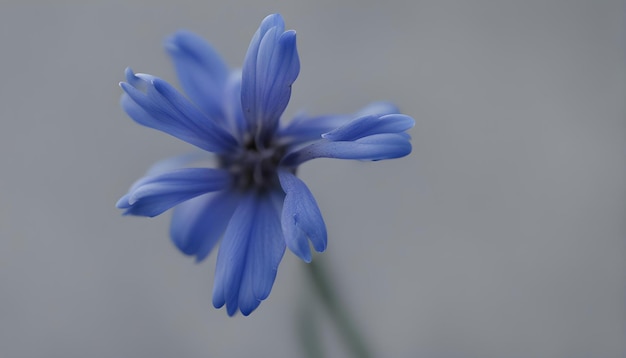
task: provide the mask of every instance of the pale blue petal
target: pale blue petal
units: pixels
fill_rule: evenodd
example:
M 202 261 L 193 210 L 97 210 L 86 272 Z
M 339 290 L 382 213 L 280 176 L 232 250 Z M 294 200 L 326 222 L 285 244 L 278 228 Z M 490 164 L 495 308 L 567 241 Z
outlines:
M 284 32 L 284 23 L 280 15 L 276 14 L 265 18 L 252 40 L 245 59 L 242 76 L 242 103 L 244 115 L 250 128 L 254 128 L 263 139 L 267 139 L 277 128 L 280 117 L 288 104 L 291 92 L 291 86 L 298 76 L 300 65 L 296 45 L 296 35 L 294 30 Z
M 349 121 L 353 117 L 346 115 L 329 115 L 312 117 L 302 116 L 295 117 L 295 118 L 279 131 L 281 138 L 289 138 L 291 142 L 300 143 L 320 139 L 322 134 L 326 133 L 343 125 Z
M 374 115 L 378 117 L 389 114 L 399 113 L 398 108 L 393 104 L 389 102 L 373 102 L 352 115 L 327 115 L 311 117 L 300 115 L 296 117 L 280 130 L 281 138 L 289 138 L 290 142 L 299 143 L 320 139 L 322 134 L 330 132 L 346 124 L 355 118 Z
M 222 190 L 228 188 L 231 183 L 231 174 L 224 170 L 203 168 L 185 168 L 154 176 L 142 178 L 133 185 L 128 193 L 117 203 L 117 207 L 126 209 L 125 214 L 153 217 L 184 201 L 209 192 Z
M 353 159 L 362 160 L 369 160 L 373 161 L 398 158 L 408 155 L 412 149 L 407 133 L 384 133 L 370 136 L 353 141 L 339 141 L 335 142 L 326 140 L 320 140 L 288 154 L 282 161 L 283 165 L 293 167 L 312 159 L 319 158 Z
M 258 119 L 263 121 L 264 125 L 269 121 L 274 121 L 273 125 L 267 126 L 272 129 L 275 129 L 279 119 L 288 104 L 290 97 L 292 85 L 298 76 L 300 67 L 296 44 L 296 35 L 295 31 L 291 30 L 283 33 L 276 41 L 270 33 L 262 41 L 260 48 L 257 67 L 257 94 L 260 95 L 261 106 Z
M 373 160 L 391 159 L 405 156 L 411 152 L 410 136 L 404 132 L 414 126 L 414 121 L 411 117 L 400 114 L 386 114 L 384 115 L 368 115 L 354 119 L 331 131 L 320 135 L 323 139 L 306 146 L 294 149 L 284 157 L 281 164 L 292 167 L 296 166 L 308 160 L 320 157 L 346 159 Z M 380 111 L 396 109 L 390 105 L 378 104 L 364 111 Z
M 227 305 L 227 314 L 232 315 L 237 311 L 239 302 L 239 292 L 241 285 L 242 277 L 245 266 L 250 234 L 254 224 L 254 219 L 257 213 L 258 201 L 254 194 L 249 194 L 242 199 L 234 213 L 227 227 L 218 252 L 215 274 L 215 279 L 213 291 L 213 305 L 217 308 Z
M 284 254 L 285 248 L 285 242 L 282 231 L 281 226 L 280 216 L 268 194 L 264 194 L 261 200 L 254 227 L 252 231 L 251 241 L 248 253 L 248 262 L 249 268 L 247 272 L 252 278 L 254 298 L 262 300 L 268 297 L 275 279 L 279 264 Z
M 251 194 L 240 203 L 227 227 L 218 255 L 213 300 L 214 305 L 218 308 L 226 304 L 228 314 L 233 315 L 238 309 L 245 315 L 250 314 L 269 294 L 274 283 L 278 267 L 285 250 L 285 242 L 283 237 L 278 214 L 270 195 L 271 194 Z
M 414 121 L 410 116 L 399 114 L 390 114 L 378 117 L 373 115 L 358 118 L 334 130 L 322 135 L 322 137 L 331 141 L 352 141 L 361 138 L 377 134 L 390 133 L 397 133 L 406 131 L 414 126 Z
M 164 81 L 149 75 L 140 74 L 129 76 L 132 80 L 126 83 L 122 82 L 120 85 L 126 93 L 122 96 L 121 103 L 124 110 L 136 121 L 141 124 L 167 133 L 208 151 L 219 153 L 226 152 L 236 147 L 237 142 L 227 131 L 217 125 L 176 90 Z
M 242 80 L 242 88 L 241 99 L 245 115 L 249 122 L 251 128 L 256 128 L 257 98 L 256 90 L 257 86 L 257 59 L 260 45 L 263 38 L 270 29 L 277 27 L 282 32 L 284 29 L 284 20 L 280 14 L 273 14 L 266 17 L 262 22 L 252 39 L 248 48 L 244 61 Z
M 233 71 L 229 77 L 225 90 L 224 107 L 224 111 L 229 127 L 231 133 L 236 133 L 240 140 L 242 139 L 247 131 L 247 124 L 243 113 L 241 99 L 241 71 Z
M 240 289 L 239 289 L 237 305 L 232 307 L 227 305 L 227 310 L 228 314 L 232 316 L 236 312 L 237 308 L 241 311 L 244 316 L 247 316 L 259 306 L 262 300 L 256 298 L 253 291 L 253 276 L 249 272 L 249 265 L 245 266 L 245 271 L 242 276 Z
M 178 205 L 174 208 L 170 230 L 170 235 L 173 242 L 182 252 L 188 255 L 195 255 L 197 262 L 201 261 L 210 253 L 217 243 L 224 232 L 238 202 L 238 194 L 225 190 L 219 192 L 206 194 L 193 198 Z
M 306 262 L 311 262 L 311 253 L 307 237 L 317 252 L 321 252 L 325 250 L 327 245 L 327 233 L 325 224 L 323 218 L 316 202 L 312 194 L 304 183 L 294 175 L 286 171 L 280 171 L 278 174 L 282 188 L 286 194 L 282 211 L 281 225 L 287 246 L 296 255 Z
M 228 67 L 216 51 L 201 37 L 189 31 L 180 30 L 165 40 L 165 48 L 172 57 L 181 86 L 190 99 L 211 118 L 218 120 L 223 119 L 222 106 L 223 93 L 229 72 Z
M 131 193 L 141 185 L 148 182 L 153 177 L 176 169 L 180 169 L 190 164 L 201 160 L 207 157 L 208 153 L 204 151 L 198 151 L 176 156 L 170 157 L 157 162 L 151 166 L 143 177 L 133 183 L 127 194 L 120 198 L 116 204 L 116 207 L 124 209 L 130 208 L 131 206 L 128 202 Z
M 130 196 L 130 194 L 129 193 L 125 193 L 116 203 L 116 208 L 121 209 L 127 209 L 131 207 L 132 206 L 128 203 Z M 134 187 L 131 187 L 131 191 L 132 189 Z M 135 186 L 135 184 L 132 185 Z
M 279 216 L 269 195 L 265 194 L 260 199 L 256 219 L 251 233 L 246 262 L 246 266 L 242 278 L 241 289 L 239 293 L 239 307 L 243 315 L 249 315 L 262 301 L 268 297 L 276 277 L 279 264 L 284 254 L 285 248 L 285 242 L 282 233 Z

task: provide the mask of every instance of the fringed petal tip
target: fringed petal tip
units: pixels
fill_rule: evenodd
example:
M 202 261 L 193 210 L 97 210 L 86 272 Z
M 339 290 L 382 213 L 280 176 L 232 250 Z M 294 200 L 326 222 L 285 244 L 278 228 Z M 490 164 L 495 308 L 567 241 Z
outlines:
M 282 212 L 281 223 L 283 233 L 287 247 L 297 256 L 307 263 L 311 261 L 312 257 L 309 242 L 317 252 L 321 252 L 325 251 L 327 244 L 327 233 L 324 221 L 318 206 L 312 194 L 304 182 L 288 171 L 279 171 L 279 177 L 280 183 L 286 195 L 284 201 Z
M 125 93 L 128 97 L 128 93 L 136 91 L 141 93 L 145 93 L 148 87 L 148 83 L 138 75 L 142 74 L 135 74 L 131 68 L 127 67 L 124 73 L 126 82 L 122 81 L 118 83 L 120 87 Z
M 214 121 L 218 123 L 223 122 L 222 103 L 224 99 L 224 91 L 229 73 L 229 68 L 215 49 L 205 40 L 200 36 L 188 30 L 179 30 L 165 40 L 164 45 L 174 64 L 181 87 L 192 102 Z
M 163 46 L 167 52 L 171 54 L 176 53 L 188 51 L 193 49 L 197 42 L 204 42 L 205 40 L 193 32 L 186 29 L 179 29 L 170 35 L 166 37 L 163 42 Z
M 146 92 L 148 85 L 152 84 L 156 80 L 161 80 L 157 77 L 149 74 L 141 73 L 135 73 L 131 67 L 127 67 L 124 72 L 126 82 L 120 82 L 120 86 L 127 92 L 124 86 L 129 86 L 134 88 Z
M 344 125 L 329 132 L 322 134 L 322 138 L 332 141 L 351 141 L 377 134 L 392 133 L 401 133 L 413 127 L 415 123 L 413 118 L 409 116 L 401 114 L 387 114 L 381 116 L 369 115 L 357 118 Z
M 247 316 L 259 306 L 260 302 L 268 297 L 276 277 L 277 269 L 285 250 L 285 241 L 282 234 L 279 215 L 270 196 L 263 194 L 257 194 L 251 193 L 242 198 L 233 214 L 224 234 L 221 245 L 218 252 L 213 293 L 213 304 L 217 309 L 225 305 L 228 314 L 232 316 L 239 310 L 243 315 Z
M 115 204 L 116 208 L 121 209 L 127 209 L 132 205 L 130 204 L 129 203 L 129 194 L 126 194 L 120 198 Z
M 207 151 L 219 153 L 230 151 L 237 146 L 237 142 L 231 134 L 204 114 L 199 109 L 172 86 L 165 81 L 152 75 L 133 72 L 128 68 L 126 72 L 127 81 L 120 84 L 125 93 L 121 100 L 121 105 L 128 115 L 139 124 L 167 133 Z
M 133 216 L 154 217 L 159 214 L 146 213 L 144 208 L 140 206 L 133 206 L 129 201 L 129 194 L 127 194 L 120 198 L 116 204 L 116 208 L 123 209 L 122 216 Z
M 242 73 L 241 101 L 244 115 L 249 127 L 260 130 L 260 136 L 262 140 L 270 138 L 278 126 L 279 120 L 289 101 L 291 93 L 291 87 L 299 74 L 300 66 L 297 50 L 295 31 L 291 30 L 285 31 L 283 18 L 278 14 L 273 14 L 264 19 L 252 39 L 245 57 Z
M 304 147 L 293 150 L 283 158 L 281 164 L 290 167 L 294 167 L 312 159 L 321 158 L 353 159 L 374 161 L 399 158 L 408 155 L 411 151 L 410 137 L 405 131 L 413 127 L 415 123 L 414 119 L 409 116 L 401 114 L 386 114 L 382 115 L 367 115 L 356 118 L 332 130 L 321 135 L 322 139 Z M 387 105 L 381 105 L 378 109 L 392 109 Z
M 133 86 L 135 86 L 137 81 L 138 80 L 133 71 L 131 67 L 127 67 L 124 72 L 126 81 Z M 124 82 L 121 82 L 120 85 L 121 87 L 121 84 Z
M 284 31 L 285 23 L 283 18 L 281 14 L 277 13 L 275 13 L 267 16 L 263 19 L 259 28 L 260 31 L 264 33 L 269 29 L 273 27 L 277 27 L 283 31 Z
M 154 176 L 142 178 L 132 186 L 128 193 L 117 202 L 117 207 L 127 211 L 123 214 L 154 217 L 180 203 L 200 195 L 210 192 L 224 190 L 230 185 L 230 174 L 223 170 L 203 168 L 185 168 Z
M 305 142 L 318 140 L 328 133 L 333 131 L 343 126 L 356 118 L 368 116 L 374 116 L 379 117 L 390 114 L 396 114 L 400 113 L 398 107 L 391 102 L 385 101 L 378 101 L 369 104 L 353 114 L 338 114 L 315 116 L 309 116 L 302 112 L 298 113 L 290 122 L 280 129 L 281 136 L 289 138 L 289 142 L 296 144 L 302 144 Z
M 182 28 L 166 38 L 164 42 L 164 48 L 173 58 L 176 66 L 183 65 L 193 65 L 195 70 L 205 71 L 202 73 L 195 73 L 196 77 L 208 74 L 215 79 L 223 79 L 227 77 L 228 73 L 228 67 L 219 54 L 205 39 L 191 31 Z M 179 75 L 194 75 L 194 73 L 179 73 Z

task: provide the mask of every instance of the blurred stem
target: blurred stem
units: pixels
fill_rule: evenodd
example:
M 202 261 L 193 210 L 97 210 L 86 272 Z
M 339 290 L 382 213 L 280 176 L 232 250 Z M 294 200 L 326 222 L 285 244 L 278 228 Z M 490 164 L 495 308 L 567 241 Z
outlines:
M 363 339 L 356 325 L 345 306 L 340 300 L 332 284 L 331 279 L 327 271 L 323 268 L 318 259 L 306 265 L 306 270 L 313 286 L 314 290 L 318 295 L 323 305 L 327 310 L 334 323 L 337 328 L 342 339 L 355 358 L 371 358 L 372 356 Z
M 323 348 L 320 335 L 319 334 L 319 321 L 313 311 L 314 308 L 306 299 L 301 301 L 301 307 L 297 319 L 297 331 L 300 343 L 307 358 L 324 358 Z

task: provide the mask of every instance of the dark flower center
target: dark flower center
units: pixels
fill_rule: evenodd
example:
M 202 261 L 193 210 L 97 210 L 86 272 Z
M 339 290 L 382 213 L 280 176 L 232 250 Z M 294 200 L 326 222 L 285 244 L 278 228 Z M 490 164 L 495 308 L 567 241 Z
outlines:
M 277 174 L 279 163 L 285 153 L 286 147 L 271 143 L 266 147 L 260 147 L 254 139 L 246 140 L 241 150 L 231 154 L 222 155 L 220 158 L 220 166 L 228 171 L 232 174 L 234 182 L 234 187 L 242 191 L 251 189 L 266 190 L 280 186 Z

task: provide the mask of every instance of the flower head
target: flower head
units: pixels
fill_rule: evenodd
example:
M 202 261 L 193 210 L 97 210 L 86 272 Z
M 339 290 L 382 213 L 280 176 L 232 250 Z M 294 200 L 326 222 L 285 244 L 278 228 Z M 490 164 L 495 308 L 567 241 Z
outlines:
M 127 214 L 152 217 L 174 207 L 170 235 L 175 245 L 184 253 L 202 261 L 221 239 L 217 260 L 212 302 L 216 308 L 226 305 L 228 314 L 233 316 L 239 310 L 245 315 L 250 314 L 269 294 L 286 247 L 307 263 L 311 260 L 311 246 L 318 252 L 324 251 L 327 244 L 327 233 L 321 213 L 313 196 L 305 184 L 295 175 L 297 166 L 309 160 L 320 157 L 372 161 L 406 156 L 411 152 L 410 137 L 404 132 L 414 125 L 413 119 L 399 113 L 396 107 L 388 103 L 375 103 L 352 115 L 334 115 L 314 117 L 299 116 L 285 125 L 280 120 L 290 98 L 292 85 L 298 76 L 300 65 L 296 45 L 296 33 L 292 30 L 286 31 L 282 17 L 276 13 L 265 18 L 251 40 L 241 71 L 230 70 L 215 51 L 198 36 L 186 31 L 178 32 L 166 40 L 166 48 L 173 60 L 185 96 L 162 79 L 146 74 L 136 74 L 127 68 L 121 104 L 126 113 L 139 124 L 162 131 L 216 155 L 216 168 L 190 167 L 197 156 L 187 155 L 159 162 L 118 201 L 117 206 Z

